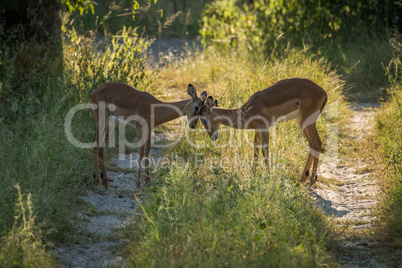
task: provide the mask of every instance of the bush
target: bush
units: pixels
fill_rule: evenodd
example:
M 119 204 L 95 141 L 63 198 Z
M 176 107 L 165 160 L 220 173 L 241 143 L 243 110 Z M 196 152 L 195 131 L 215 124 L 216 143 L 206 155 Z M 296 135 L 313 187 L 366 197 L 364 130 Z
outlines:
M 67 85 L 70 89 L 69 94 L 76 96 L 78 102 L 88 101 L 93 90 L 100 85 L 108 81 L 118 81 L 130 84 L 135 87 L 139 86 L 143 89 L 149 87 L 150 81 L 146 74 L 147 51 L 153 40 L 146 40 L 137 34 L 136 29 L 128 28 L 123 27 L 121 33 L 110 38 L 106 38 L 97 44 L 94 38 L 87 38 L 79 34 L 73 29 L 67 32 L 67 35 L 69 43 L 65 50 L 65 77 Z

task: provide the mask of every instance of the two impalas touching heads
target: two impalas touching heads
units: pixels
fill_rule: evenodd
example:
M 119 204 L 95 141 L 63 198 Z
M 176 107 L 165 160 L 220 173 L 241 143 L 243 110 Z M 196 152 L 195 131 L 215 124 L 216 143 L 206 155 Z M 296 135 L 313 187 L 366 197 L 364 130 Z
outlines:
M 107 140 L 114 127 L 113 120 L 108 120 L 109 117 L 130 123 L 137 128 L 138 165 L 137 188 L 141 187 L 141 169 L 143 158 L 145 163 L 145 181 L 149 184 L 149 159 L 151 135 L 151 131 L 156 126 L 177 118 L 183 115 L 187 116 L 189 128 L 195 128 L 199 117 L 213 142 L 218 138 L 220 124 L 239 129 L 255 129 L 254 148 L 254 161 L 257 162 L 261 150 L 268 166 L 269 127 L 286 120 L 293 120 L 298 124 L 308 141 L 310 149 L 306 164 L 299 182 L 305 182 L 310 176 L 310 187 L 316 182 L 318 162 L 322 144 L 316 128 L 316 123 L 327 101 L 327 94 L 320 86 L 308 79 L 296 78 L 282 80 L 263 90 L 255 93 L 240 107 L 235 109 L 219 108 L 216 101 L 204 91 L 201 95 L 197 96 L 196 90 L 190 83 L 187 92 L 191 98 L 181 101 L 169 103 L 163 102 L 146 92 L 141 92 L 126 84 L 113 82 L 104 84 L 94 91 L 91 98 L 92 110 L 96 124 L 93 152 L 94 156 L 95 182 L 100 183 L 98 172 L 98 154 L 100 158 L 102 184 L 108 188 L 108 180 L 104 160 L 104 147 Z M 313 164 L 311 177 L 309 172 Z

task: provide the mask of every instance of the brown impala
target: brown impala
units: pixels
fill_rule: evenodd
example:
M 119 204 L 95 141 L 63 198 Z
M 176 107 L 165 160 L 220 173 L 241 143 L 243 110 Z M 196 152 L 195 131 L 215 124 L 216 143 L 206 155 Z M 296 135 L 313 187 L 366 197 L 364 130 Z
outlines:
M 322 144 L 316 128 L 316 123 L 327 101 L 327 93 L 318 85 L 311 80 L 299 78 L 291 78 L 282 80 L 267 88 L 253 94 L 240 108 L 234 109 L 217 108 L 217 101 L 210 96 L 206 99 L 205 104 L 199 113 L 200 118 L 208 133 L 212 141 L 217 140 L 220 123 L 234 128 L 241 129 L 255 129 L 254 150 L 254 162 L 258 162 L 258 156 L 261 149 L 267 165 L 268 165 L 269 137 L 269 127 L 279 122 L 289 120 L 293 120 L 298 124 L 308 141 L 310 149 L 306 164 L 299 182 L 305 182 L 309 176 L 309 171 L 314 159 L 314 161 L 310 183 L 310 187 L 317 181 L 317 170 L 319 157 Z
M 104 148 L 109 136 L 114 129 L 114 124 L 109 119 L 110 116 L 115 119 L 126 122 L 131 125 L 136 127 L 137 131 L 138 165 L 137 188 L 141 188 L 141 164 L 145 154 L 145 181 L 149 184 L 149 160 L 151 136 L 151 132 L 154 127 L 184 115 L 187 116 L 190 128 L 195 128 L 198 120 L 198 111 L 203 107 L 203 103 L 207 95 L 205 91 L 198 97 L 195 88 L 189 83 L 187 91 L 191 98 L 185 100 L 169 103 L 163 102 L 157 99 L 149 93 L 140 91 L 129 85 L 118 82 L 108 82 L 98 87 L 93 93 L 91 97 L 92 111 L 96 125 L 96 130 L 94 140 L 93 155 L 95 172 L 94 177 L 96 184 L 100 183 L 98 172 L 98 153 L 100 157 L 101 176 L 103 185 L 108 189 L 108 180 L 104 160 Z

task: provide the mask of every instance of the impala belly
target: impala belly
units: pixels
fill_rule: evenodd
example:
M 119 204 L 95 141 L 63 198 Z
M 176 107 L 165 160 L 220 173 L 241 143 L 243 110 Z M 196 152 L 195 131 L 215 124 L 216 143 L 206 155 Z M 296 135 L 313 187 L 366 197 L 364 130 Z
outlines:
M 295 119 L 300 116 L 300 110 L 298 109 L 295 110 L 290 112 L 284 115 L 282 115 L 276 118 L 273 118 L 273 124 L 271 125 L 275 125 L 281 122 Z
M 298 99 L 294 98 L 295 99 L 291 99 L 284 101 L 279 102 L 281 103 L 276 103 L 274 106 L 270 107 L 266 110 L 266 114 L 269 115 L 270 121 L 270 126 L 273 126 L 281 122 L 295 119 L 299 117 L 300 116 L 299 101 Z

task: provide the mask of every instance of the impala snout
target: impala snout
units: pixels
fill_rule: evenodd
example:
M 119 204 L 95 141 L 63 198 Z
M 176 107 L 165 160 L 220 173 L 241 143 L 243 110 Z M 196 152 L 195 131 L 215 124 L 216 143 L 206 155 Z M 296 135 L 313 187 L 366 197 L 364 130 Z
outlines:
M 196 128 L 198 120 L 198 116 L 195 116 L 193 117 L 188 120 L 188 124 L 189 128 L 193 129 Z
M 218 131 L 215 132 L 210 135 L 210 137 L 212 142 L 214 142 L 218 139 L 219 135 L 218 136 Z

